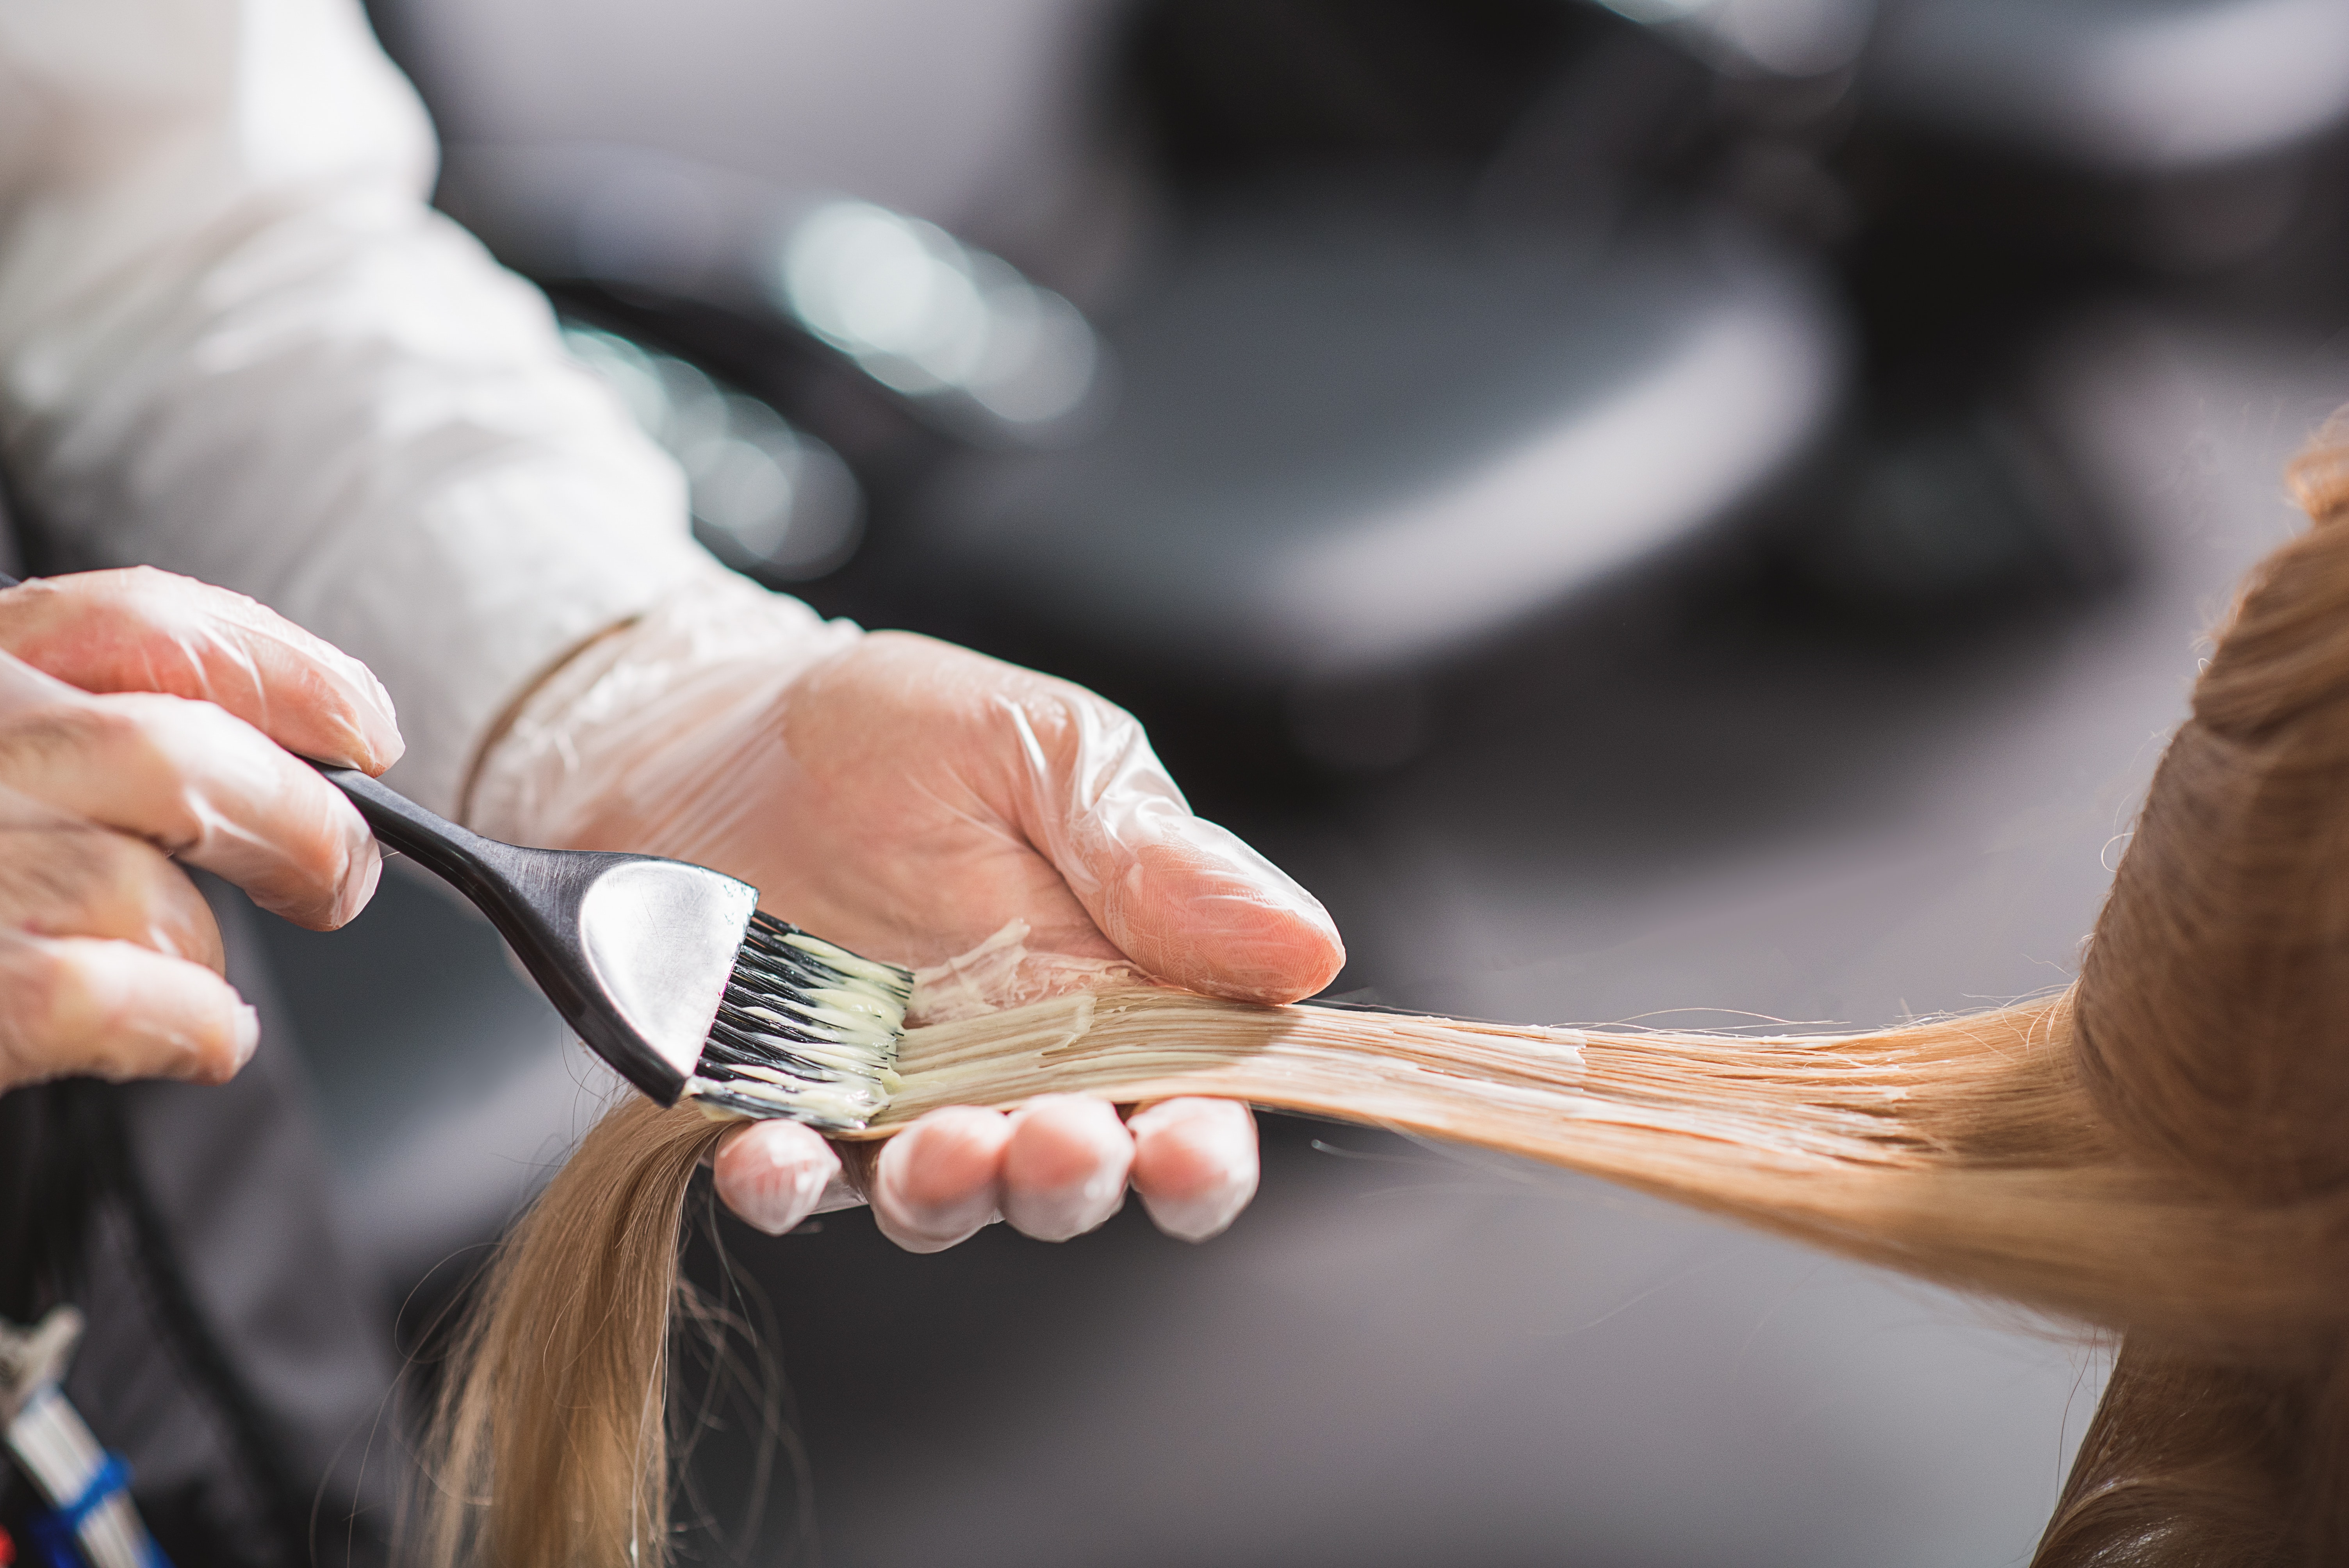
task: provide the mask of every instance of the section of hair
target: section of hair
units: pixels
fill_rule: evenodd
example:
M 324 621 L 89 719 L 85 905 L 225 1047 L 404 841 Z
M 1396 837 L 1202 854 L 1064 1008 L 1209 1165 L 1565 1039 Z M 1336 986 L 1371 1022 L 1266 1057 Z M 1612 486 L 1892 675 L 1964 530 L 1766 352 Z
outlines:
M 670 1493 L 667 1360 L 678 1280 L 682 1202 L 696 1169 L 725 1129 L 688 1107 L 665 1110 L 632 1095 L 603 1117 L 501 1248 L 452 1349 L 427 1456 L 421 1554 L 430 1563 L 496 1563 L 502 1568 L 577 1568 L 585 1564 L 658 1566 L 667 1561 Z
M 2306 1392 L 2292 1377 L 2223 1368 L 2134 1343 L 2120 1355 L 2034 1563 L 2068 1568 L 2133 1568 L 2191 1564 L 2214 1568 L 2263 1568 L 2295 1561 L 2295 1541 L 2304 1531 L 2292 1478 L 2299 1468 Z
M 2042 1568 L 2285 1568 L 2349 1560 L 2349 427 L 2336 425 L 2294 474 L 2315 526 L 2254 573 L 2162 763 L 2073 991 L 2032 1004 L 1862 1035 L 1754 1037 L 1524 1028 L 1310 1007 L 1257 1008 L 1127 984 L 910 1031 L 901 1064 L 905 1086 L 876 1136 L 941 1103 L 1012 1104 L 1039 1092 L 1087 1092 L 1119 1102 L 1214 1093 L 1502 1150 L 1599 1175 L 1863 1259 L 2122 1331 L 2127 1345 L 2035 1562 Z M 505 1250 L 465 1338 L 435 1441 L 444 1489 L 427 1544 L 435 1567 L 478 1560 L 514 1568 L 665 1561 L 667 1480 L 664 1371 L 683 1191 L 719 1128 L 631 1101 L 599 1125 Z
M 2244 1236 L 2236 1205 L 2195 1202 L 2170 1179 L 2121 1161 L 2074 1069 L 2070 999 L 2062 995 L 1995 1012 L 1931 1019 L 1873 1035 L 1751 1037 L 1544 1028 L 1301 1006 L 1267 1008 L 1154 988 L 1123 988 L 908 1032 L 900 1058 L 901 1088 L 871 1135 L 881 1136 L 939 1104 L 1014 1105 L 1040 1092 L 1088 1093 L 1124 1104 L 1185 1095 L 1223 1096 L 1517 1154 L 1631 1185 L 1874 1262 L 2116 1326 L 2152 1323 L 2184 1329 L 2202 1321 L 2205 1257 L 2240 1264 Z M 2263 1283 L 2245 1312 L 2267 1308 Z
M 2166 752 L 2076 985 L 2079 1068 L 2097 1110 L 2128 1160 L 2161 1173 L 2180 1204 L 2232 1214 L 2237 1244 L 2216 1247 L 2166 1229 L 2147 1240 L 2178 1258 L 2170 1324 L 2135 1336 L 2123 1355 L 2038 1558 L 2044 1568 L 2144 1568 L 2183 1563 L 2314 1564 L 2349 1560 L 2349 431 L 2338 416 L 2292 476 L 2315 527 L 2274 552 L 2253 573 L 2195 691 L 2191 715 Z

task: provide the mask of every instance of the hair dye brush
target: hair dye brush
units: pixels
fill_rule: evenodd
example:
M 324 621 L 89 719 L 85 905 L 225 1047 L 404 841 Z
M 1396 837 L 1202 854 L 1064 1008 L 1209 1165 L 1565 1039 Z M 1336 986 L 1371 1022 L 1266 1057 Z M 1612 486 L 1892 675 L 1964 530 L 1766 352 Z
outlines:
M 712 1117 L 790 1118 L 832 1131 L 860 1130 L 888 1102 L 914 976 L 908 970 L 861 957 L 758 911 L 756 888 L 708 868 L 648 855 L 522 848 L 487 839 L 446 820 L 359 770 L 310 762 L 353 801 L 384 847 L 405 853 L 452 886 L 492 923 L 562 1017 L 610 1067 L 664 1107 L 691 1097 Z M 0 571 L 0 589 L 22 580 Z
M 313 764 L 355 803 L 380 841 L 439 875 L 490 919 L 564 1019 L 601 1057 L 647 1096 L 665 1106 L 690 1097 L 713 1116 L 795 1119 L 831 1131 L 859 1130 L 889 1099 L 913 978 L 909 970 L 864 958 L 758 911 L 756 888 L 698 865 L 646 855 L 523 848 L 487 839 L 445 820 L 357 769 Z

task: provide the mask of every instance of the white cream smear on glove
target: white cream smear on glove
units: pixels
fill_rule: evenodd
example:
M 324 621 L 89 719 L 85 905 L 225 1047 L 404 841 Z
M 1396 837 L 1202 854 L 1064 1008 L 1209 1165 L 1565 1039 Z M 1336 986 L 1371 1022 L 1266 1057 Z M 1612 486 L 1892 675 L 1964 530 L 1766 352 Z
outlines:
M 1032 930 L 1025 920 L 1015 918 L 977 946 L 936 965 L 918 969 L 906 1018 L 908 1028 L 954 1023 L 1071 994 L 1123 986 L 1147 986 L 1147 978 L 1130 963 L 1030 951 L 1025 944 Z

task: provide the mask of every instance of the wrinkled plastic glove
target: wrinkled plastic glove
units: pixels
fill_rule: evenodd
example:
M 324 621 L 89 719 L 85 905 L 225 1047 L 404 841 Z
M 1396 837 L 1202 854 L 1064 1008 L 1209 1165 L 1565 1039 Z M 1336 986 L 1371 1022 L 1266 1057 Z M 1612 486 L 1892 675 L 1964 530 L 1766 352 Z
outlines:
M 243 887 L 263 906 L 317 930 L 340 926 L 365 906 L 380 873 L 376 841 L 347 799 L 285 748 L 379 774 L 402 749 L 389 698 L 363 665 L 244 597 L 148 568 L 39 579 L 0 592 L 0 1090 L 67 1075 L 222 1081 L 245 1062 L 257 1044 L 256 1017 L 222 977 L 222 940 L 207 904 L 174 861 L 206 868 Z
M 466 810 L 478 830 L 526 843 L 658 853 L 709 865 L 758 886 L 769 911 L 861 953 L 921 968 L 978 946 L 1017 919 L 1036 958 L 1004 1003 L 1048 994 L 1072 966 L 1053 956 L 1125 961 L 1161 981 L 1221 995 L 1279 1004 L 1317 992 L 1344 961 L 1338 933 L 1316 900 L 1232 834 L 1193 815 L 1130 717 L 1083 689 L 917 635 L 864 632 L 730 577 L 714 575 L 574 656 L 533 693 L 479 764 Z M 1105 1102 L 1055 1096 L 1009 1114 L 968 1107 L 935 1111 L 891 1140 L 854 1181 L 885 1234 L 914 1251 L 949 1247 L 999 1215 L 1028 1234 L 1057 1241 L 1096 1227 L 1118 1210 L 1130 1181 L 1162 1230 L 1199 1240 L 1226 1227 L 1253 1194 L 1257 1173 L 1254 1126 L 1245 1106 L 1195 1099 L 1160 1103 L 1124 1121 Z M 715 1160 L 719 1195 L 750 1222 L 777 1234 L 840 1198 L 840 1160 L 805 1126 L 770 1120 L 735 1133 Z

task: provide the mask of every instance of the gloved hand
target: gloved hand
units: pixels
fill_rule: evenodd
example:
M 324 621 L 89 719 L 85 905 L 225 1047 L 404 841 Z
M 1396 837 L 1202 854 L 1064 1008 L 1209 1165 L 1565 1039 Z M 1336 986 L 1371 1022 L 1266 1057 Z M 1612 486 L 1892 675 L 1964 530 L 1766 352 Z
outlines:
M 531 696 L 478 767 L 466 814 L 479 831 L 535 844 L 650 851 L 713 866 L 757 885 L 768 910 L 861 953 L 919 967 L 975 947 L 1016 919 L 1027 922 L 1035 954 L 999 1002 L 1044 995 L 1072 967 L 1051 955 L 1129 962 L 1156 979 L 1219 995 L 1278 1004 L 1314 993 L 1343 963 L 1339 935 L 1317 901 L 1233 835 L 1192 815 L 1131 717 L 1085 690 L 917 635 L 863 633 L 731 577 L 712 577 L 574 657 Z M 1111 1106 L 1074 1097 L 1038 1101 L 1009 1116 L 968 1107 L 935 1112 L 887 1143 L 861 1184 L 885 1234 L 915 1251 L 945 1248 L 999 1214 L 1028 1233 L 1056 1241 L 1095 1227 L 1119 1208 L 1129 1179 L 1163 1230 L 1199 1239 L 1226 1226 L 1255 1190 L 1255 1129 L 1244 1107 L 1213 1100 L 1166 1101 L 1122 1123 Z M 771 1120 L 739 1131 L 716 1159 L 719 1194 L 750 1222 L 780 1233 L 817 1208 L 840 1171 L 833 1150 L 803 1126 Z
M 0 1090 L 67 1074 L 224 1080 L 247 1060 L 258 1038 L 254 1016 L 222 977 L 222 941 L 207 904 L 172 860 L 207 868 L 243 886 L 264 906 L 317 930 L 341 925 L 366 905 L 380 871 L 375 841 L 347 799 L 285 748 L 380 773 L 402 749 L 389 699 L 363 665 L 249 600 L 184 578 L 141 568 L 38 580 L 0 592 Z

